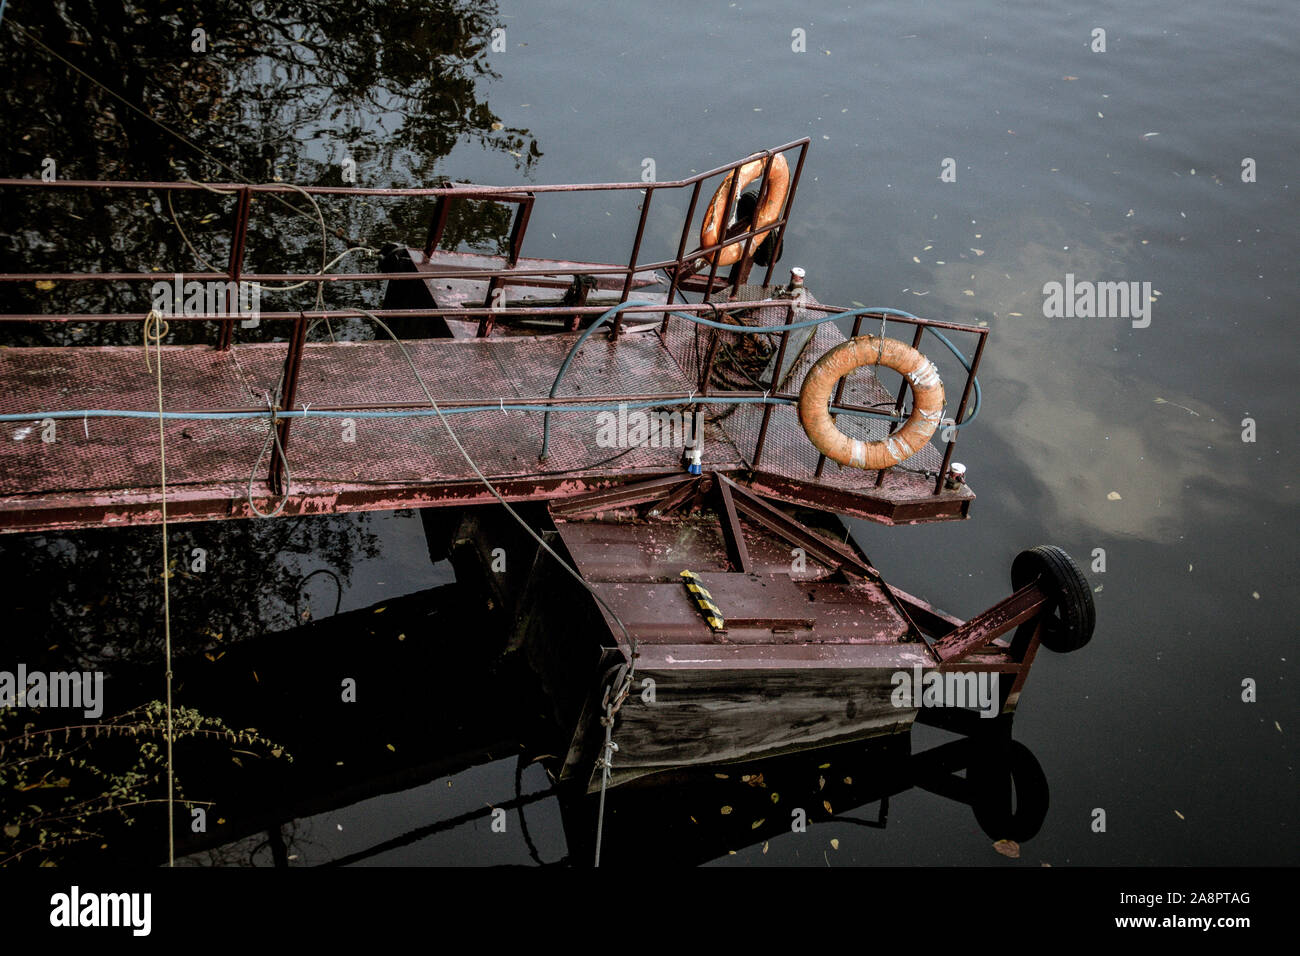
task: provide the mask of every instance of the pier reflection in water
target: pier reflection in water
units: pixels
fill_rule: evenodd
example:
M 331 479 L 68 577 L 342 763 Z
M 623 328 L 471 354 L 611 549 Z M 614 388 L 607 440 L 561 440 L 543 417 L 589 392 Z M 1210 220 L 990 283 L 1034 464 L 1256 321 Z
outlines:
M 177 848 L 187 865 L 589 864 L 596 830 L 597 798 L 580 787 L 554 786 L 555 754 L 565 734 L 547 718 L 548 704 L 518 655 L 502 655 L 475 595 L 456 582 L 330 618 L 242 646 L 182 677 L 187 699 L 194 707 L 220 706 L 233 726 L 252 725 L 289 748 L 294 761 L 247 762 L 236 774 L 221 766 L 185 768 L 187 792 L 214 801 L 206 834 L 187 834 Z M 999 719 L 977 738 L 959 737 L 921 748 L 907 735 L 732 765 L 656 774 L 610 792 L 604 828 L 603 865 L 640 865 L 650 852 L 657 863 L 700 864 L 758 845 L 770 862 L 811 862 L 826 845 L 827 824 L 885 829 L 891 800 L 917 788 L 967 806 L 989 840 L 1031 841 L 1048 812 L 1048 785 L 1035 757 L 1012 739 L 1010 722 Z M 357 680 L 356 703 L 340 702 L 338 689 L 345 676 Z

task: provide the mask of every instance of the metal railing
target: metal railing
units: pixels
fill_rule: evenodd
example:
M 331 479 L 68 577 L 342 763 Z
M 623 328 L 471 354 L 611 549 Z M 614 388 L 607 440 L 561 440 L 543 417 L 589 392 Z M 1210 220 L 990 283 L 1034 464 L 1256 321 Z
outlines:
M 295 282 L 318 279 L 330 283 L 413 279 L 412 273 L 245 273 L 244 261 L 254 195 L 290 195 L 403 198 L 433 197 L 436 201 L 423 251 L 427 260 L 435 252 L 445 229 L 451 199 L 496 201 L 520 206 L 512 223 L 506 269 L 420 271 L 419 279 L 488 279 L 484 308 L 491 307 L 494 291 L 514 279 L 555 275 L 555 269 L 516 269 L 536 196 L 545 194 L 635 190 L 644 194 L 628 264 L 564 271 L 575 276 L 624 275 L 621 301 L 627 301 L 636 273 L 663 270 L 671 275 L 668 302 L 702 258 L 712 262 L 705 288 L 711 294 L 717 287 L 719 249 L 773 233 L 778 250 L 791 214 L 810 139 L 805 137 L 676 181 L 496 187 L 458 184 L 440 187 L 384 188 L 222 183 L 0 179 L 0 190 L 15 188 L 53 190 L 74 189 L 225 193 L 236 196 L 227 272 L 176 272 L 181 281 L 264 282 Z M 703 183 L 716 176 L 730 173 L 755 160 L 764 161 L 762 188 L 766 189 L 774 156 L 797 150 L 799 156 L 778 219 L 759 228 L 721 234 L 718 243 L 686 252 Z M 658 191 L 691 189 L 689 208 L 682 225 L 676 258 L 645 263 L 638 262 L 652 200 Z M 0 273 L 0 282 L 127 282 L 158 281 L 158 272 L 120 273 Z M 216 347 L 225 351 L 232 345 L 234 320 L 224 319 Z M 746 281 L 751 258 L 743 255 L 729 283 L 733 288 Z M 731 209 L 737 198 L 739 174 L 730 176 L 725 209 Z M 762 284 L 770 285 L 776 255 L 772 255 Z M 480 324 L 479 335 L 491 334 L 491 321 Z M 41 315 L 39 321 L 56 321 L 68 315 Z M 76 321 L 95 322 L 99 316 L 79 315 Z M 232 315 L 234 303 L 228 297 L 226 305 Z M 615 323 L 613 335 L 621 333 L 621 323 Z

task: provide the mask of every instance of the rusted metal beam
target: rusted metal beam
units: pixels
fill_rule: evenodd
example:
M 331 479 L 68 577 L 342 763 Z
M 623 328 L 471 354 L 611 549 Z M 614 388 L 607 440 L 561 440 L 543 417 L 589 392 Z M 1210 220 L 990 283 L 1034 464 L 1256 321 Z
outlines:
M 953 630 L 935 644 L 933 648 L 943 663 L 957 661 L 988 644 L 995 638 L 1032 618 L 1042 610 L 1048 601 L 1048 597 L 1039 585 L 1038 581 L 1034 581 Z
M 875 571 L 849 548 L 830 541 L 724 475 L 717 473 L 716 477 L 720 484 L 728 485 L 736 508 L 774 533 L 795 545 L 804 549 L 808 554 L 832 568 L 846 567 L 858 574 L 873 577 L 877 576 Z
M 747 573 L 751 572 L 751 562 L 745 541 L 743 528 L 740 522 L 731 489 L 731 483 L 724 478 L 717 481 L 717 486 L 722 505 L 721 523 L 729 560 L 736 571 Z
M 552 505 L 552 513 L 559 517 L 571 518 L 575 516 L 637 505 L 660 500 L 684 484 L 694 484 L 698 479 L 686 472 L 663 477 L 630 483 L 579 495 Z
M 892 584 L 890 588 L 893 594 L 904 607 L 920 629 L 935 637 L 943 637 L 964 624 L 960 619 L 900 589 Z

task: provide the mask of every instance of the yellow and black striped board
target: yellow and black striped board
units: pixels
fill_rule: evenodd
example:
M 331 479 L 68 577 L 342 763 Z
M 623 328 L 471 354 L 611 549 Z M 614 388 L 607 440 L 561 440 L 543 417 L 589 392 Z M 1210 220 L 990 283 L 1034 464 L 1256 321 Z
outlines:
M 713 631 L 725 631 L 725 622 L 722 612 L 713 601 L 711 594 L 703 585 L 698 575 L 690 570 L 681 570 L 680 575 L 685 585 L 697 604 L 703 617 Z

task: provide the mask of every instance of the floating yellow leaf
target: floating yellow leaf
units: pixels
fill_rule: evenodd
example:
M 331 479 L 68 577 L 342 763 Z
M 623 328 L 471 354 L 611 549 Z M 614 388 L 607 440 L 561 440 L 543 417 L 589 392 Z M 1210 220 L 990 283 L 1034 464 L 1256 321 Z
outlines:
M 723 815 L 729 815 L 732 811 L 732 807 L 728 805 L 721 806 L 720 813 Z
M 36 288 L 41 291 L 49 291 L 55 288 L 55 282 L 48 280 L 38 280 L 35 284 Z
M 387 749 L 393 752 L 395 752 L 395 746 L 390 743 L 386 745 Z
M 765 841 L 762 848 L 762 853 L 767 854 L 769 847 L 769 841 Z
M 1107 494 L 1108 500 L 1115 501 L 1122 500 L 1122 496 L 1118 492 L 1112 491 Z
M 993 844 L 993 848 L 1000 854 L 1009 858 L 1016 859 L 1020 858 L 1020 847 L 1018 843 L 1011 840 L 1002 839 L 997 841 Z
M 1179 819 L 1181 820 L 1185 820 L 1185 818 L 1183 814 L 1177 810 L 1175 808 L 1174 812 Z
M 751 823 L 751 829 L 757 829 L 765 822 L 765 818 L 761 818 Z
M 828 814 L 833 814 L 833 810 L 831 805 L 829 801 L 823 801 L 823 805 L 825 809 Z
M 833 849 L 838 850 L 839 848 L 839 841 L 835 838 L 830 839 L 830 844 Z

